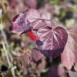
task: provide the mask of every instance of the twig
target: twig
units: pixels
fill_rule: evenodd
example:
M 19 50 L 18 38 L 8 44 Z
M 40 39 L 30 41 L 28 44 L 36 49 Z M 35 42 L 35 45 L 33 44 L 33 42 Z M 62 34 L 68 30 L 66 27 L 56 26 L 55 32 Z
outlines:
M 2 44 L 5 54 L 9 67 L 11 67 L 11 65 L 7 52 L 6 53 L 7 50 L 5 45 L 3 41 Z

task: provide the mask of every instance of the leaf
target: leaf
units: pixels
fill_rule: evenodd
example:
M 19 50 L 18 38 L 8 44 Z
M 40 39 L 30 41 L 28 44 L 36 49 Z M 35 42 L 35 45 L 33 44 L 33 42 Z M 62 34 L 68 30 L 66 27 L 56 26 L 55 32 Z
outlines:
M 12 24 L 13 22 L 12 28 L 13 26 L 12 32 L 18 34 L 19 35 L 23 33 L 24 32 L 32 30 L 31 29 L 31 28 L 28 21 L 26 20 L 25 19 L 25 15 L 26 14 L 22 13 L 14 17 Z
M 51 13 L 50 13 L 45 10 L 40 11 L 32 9 L 30 9 L 27 14 L 26 19 L 30 22 L 33 29 L 36 30 L 40 29 L 42 27 L 48 25 L 46 26 L 50 26 L 55 25 L 52 20 L 52 18 L 51 20 L 52 16 Z
M 40 52 L 38 49 L 34 49 L 32 52 L 32 55 L 31 55 L 34 61 L 37 62 L 43 58 L 43 54 L 41 53 Z
M 14 33 L 21 34 L 24 32 L 27 32 L 31 30 L 32 29 L 37 30 L 46 24 L 45 21 L 44 21 L 40 19 L 41 17 L 40 18 L 40 14 L 37 10 L 31 9 L 27 9 L 29 10 L 23 13 L 18 14 L 20 15 L 15 16 L 12 23 L 13 23 L 13 28 L 12 32 Z
M 37 30 L 46 25 L 49 25 L 47 26 L 52 25 L 50 26 L 54 25 L 51 21 L 51 14 L 47 12 L 43 13 L 41 13 L 37 10 L 32 9 L 28 9 L 26 12 L 22 13 L 21 13 L 18 15 L 14 17 L 13 22 L 13 32 L 12 30 L 13 33 L 22 34 L 23 32 L 27 32 L 31 30 L 32 29 L 37 31 Z M 48 18 L 47 19 L 47 17 L 48 17 Z
M 57 57 L 60 56 L 64 49 L 65 48 L 59 48 L 61 49 L 49 50 L 39 50 L 42 54 L 49 58 L 50 60 L 51 61 Z
M 45 21 L 47 26 L 50 26 L 55 25 L 53 22 L 51 13 L 50 13 L 46 11 L 42 10 L 41 17 L 43 20 L 44 18 L 44 22 Z
M 40 14 L 38 10 L 33 9 L 29 9 L 27 12 L 26 18 L 29 22 L 33 22 L 40 18 Z
M 64 28 L 55 26 L 49 27 L 50 26 L 46 26 L 38 30 L 37 34 L 40 39 L 44 44 L 42 45 L 45 45 L 40 48 L 43 50 L 52 50 L 61 48 L 65 48 L 64 47 L 67 41 L 67 37 L 68 37 L 67 33 Z
M 64 47 L 67 41 L 68 36 L 66 30 L 64 28 L 55 26 L 49 27 L 50 26 L 45 26 L 41 28 L 37 31 L 37 35 L 40 41 L 43 42 L 43 45 L 39 46 L 37 46 L 40 51 L 41 49 L 41 52 L 49 57 L 50 59 L 55 58 L 60 55 L 63 50 Z
M 75 62 L 75 57 L 73 51 L 76 52 L 74 50 L 74 46 L 73 42 L 74 42 L 71 36 L 68 36 L 68 40 L 63 52 L 61 56 L 61 59 L 63 64 L 67 69 L 71 69 Z
M 35 30 L 37 30 L 46 24 L 45 21 L 41 20 L 40 12 L 38 10 L 30 9 L 27 13 L 26 19 L 31 23 L 31 27 Z
M 77 43 L 76 45 L 77 41 L 77 34 L 76 36 L 77 32 L 77 26 L 75 26 L 71 28 L 68 30 L 68 39 L 65 47 L 63 53 L 62 52 L 61 59 L 63 64 L 67 69 L 71 69 L 73 65 L 77 62 L 77 54 L 76 56 L 77 52 Z

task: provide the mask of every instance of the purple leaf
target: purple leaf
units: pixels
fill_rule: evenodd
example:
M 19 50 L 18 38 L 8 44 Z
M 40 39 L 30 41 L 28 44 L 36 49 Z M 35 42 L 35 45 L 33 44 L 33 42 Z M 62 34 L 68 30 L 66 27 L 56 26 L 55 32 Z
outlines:
M 31 27 L 36 30 L 37 30 L 46 24 L 45 21 L 41 20 L 40 12 L 38 10 L 30 9 L 27 13 L 26 19 L 31 23 Z
M 52 19 L 52 17 L 51 13 L 47 12 L 48 11 L 44 9 L 43 11 L 42 9 L 41 18 L 41 19 L 45 19 L 43 20 L 45 21 L 47 26 L 54 26 L 55 24 Z
M 68 39 L 66 45 L 62 54 L 61 57 L 63 65 L 68 69 L 71 69 L 74 64 L 77 63 L 77 54 L 76 56 L 77 52 L 77 26 L 75 26 L 71 28 L 68 30 Z
M 43 45 L 41 46 L 37 46 L 40 51 L 41 49 L 42 53 L 46 53 L 44 54 L 48 55 L 49 58 L 55 58 L 60 55 L 63 50 L 64 47 L 67 41 L 68 36 L 66 30 L 64 28 L 57 26 L 48 27 L 50 26 L 45 26 L 41 28 L 37 31 L 37 35 L 41 42 L 43 42 Z
M 43 53 L 42 55 L 38 49 L 34 49 L 32 52 L 32 57 L 35 62 L 36 62 L 42 59 L 43 57 Z
M 41 18 L 39 11 L 32 9 L 28 9 L 26 12 L 22 13 L 18 14 L 20 15 L 15 16 L 12 23 L 13 23 L 13 28 L 12 32 L 14 33 L 21 34 L 24 32 L 29 32 L 27 31 L 31 30 L 31 28 L 35 30 L 37 30 L 46 24 L 46 22 L 42 19 Z
M 25 19 L 26 15 L 23 13 L 20 14 L 16 16 L 15 15 L 15 19 L 14 17 L 12 24 L 13 22 L 13 27 L 12 32 L 18 34 L 19 35 L 23 33 L 23 32 L 27 32 L 27 31 L 31 30 L 31 28 L 28 21 L 26 20 Z
M 40 50 L 40 52 L 50 59 L 51 62 L 54 58 L 55 58 L 61 55 L 61 53 L 62 53 L 64 48 L 60 48 L 62 49 L 50 50 Z

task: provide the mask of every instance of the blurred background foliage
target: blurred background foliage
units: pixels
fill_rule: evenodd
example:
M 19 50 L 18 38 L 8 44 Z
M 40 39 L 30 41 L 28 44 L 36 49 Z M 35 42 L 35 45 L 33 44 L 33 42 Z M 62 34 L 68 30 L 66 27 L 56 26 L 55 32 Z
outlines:
M 56 65 L 58 65 L 60 59 L 59 58 L 55 59 L 53 63 L 48 60 L 49 59 L 44 58 L 39 62 L 37 63 L 33 62 L 32 61 L 30 66 L 24 68 L 23 64 L 22 66 L 20 61 L 20 64 L 18 61 L 19 55 L 21 55 L 26 52 L 29 51 L 29 52 L 32 51 L 32 50 L 35 46 L 33 42 L 34 41 L 31 41 L 27 34 L 24 34 L 20 36 L 16 36 L 18 35 L 12 33 L 11 30 L 12 20 L 14 16 L 18 14 L 17 11 L 19 10 L 18 8 L 16 12 L 13 7 L 12 9 L 9 4 L 9 1 L 13 1 L 12 2 L 15 0 L 0 0 L 0 72 L 0 77 L 12 77 L 11 72 L 11 68 L 15 66 L 18 68 L 14 71 L 16 76 L 17 77 L 46 77 L 47 71 L 48 73 L 50 66 L 51 68 L 51 64 Z M 38 4 L 38 5 L 40 8 L 41 9 L 44 5 L 52 7 L 50 9 L 50 11 L 53 17 L 53 20 L 55 20 L 55 23 L 58 24 L 62 25 L 68 29 L 69 28 L 72 26 L 77 25 L 77 0 L 42 0 L 44 1 L 40 0 L 37 0 Z M 63 72 L 62 76 L 61 75 L 61 73 L 59 77 L 64 77 L 69 77 L 69 72 L 67 72 L 67 70 L 60 64 L 61 66 L 58 68 L 62 68 L 60 69 L 66 72 Z M 5 70 L 2 70 L 1 68 L 5 68 Z M 11 54 L 15 54 L 17 56 L 15 56 Z M 10 58 L 8 60 L 7 62 L 7 58 Z M 54 65 L 54 69 L 56 69 L 55 67 Z M 9 57 L 6 58 L 6 56 L 7 56 Z M 20 0 L 19 0 L 20 2 L 22 1 Z M 28 59 L 26 58 L 25 58 L 26 60 Z M 50 69 L 53 70 L 53 68 Z M 5 53 L 6 51 L 6 55 Z M 75 76 L 77 77 L 77 75 Z M 13 77 L 15 77 L 14 75 Z M 47 77 L 49 77 L 48 75 Z M 72 75 L 71 77 L 73 77 Z M 32 76 L 29 76 L 30 75 Z

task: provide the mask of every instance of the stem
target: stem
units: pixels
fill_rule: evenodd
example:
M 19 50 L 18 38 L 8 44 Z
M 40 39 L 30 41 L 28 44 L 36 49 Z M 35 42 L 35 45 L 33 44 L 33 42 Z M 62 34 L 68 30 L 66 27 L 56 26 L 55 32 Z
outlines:
M 3 37 L 5 43 L 7 47 L 8 50 L 9 48 L 9 44 L 8 44 L 6 36 L 4 31 L 2 30 L 1 30 Z
M 9 67 L 11 66 L 11 65 L 7 52 L 6 53 L 7 50 L 5 45 L 4 42 L 2 44 L 5 54 Z
M 4 42 L 2 42 L 2 44 L 5 54 L 9 67 L 11 67 L 11 65 L 12 65 L 8 56 L 8 53 L 6 52 L 9 52 L 9 46 L 7 41 L 6 36 L 2 28 L 1 31 L 1 32 L 3 36 Z
M 5 54 L 9 67 L 13 66 L 12 65 L 10 61 L 8 56 L 7 49 L 4 42 L 2 42 L 2 44 Z M 2 29 L 1 31 L 5 39 L 3 40 L 5 40 L 7 45 L 8 45 L 5 34 L 4 33 Z M 16 77 L 14 72 L 12 71 L 11 72 L 13 77 Z M 10 69 L 12 70 L 12 68 Z

